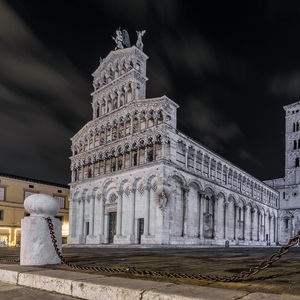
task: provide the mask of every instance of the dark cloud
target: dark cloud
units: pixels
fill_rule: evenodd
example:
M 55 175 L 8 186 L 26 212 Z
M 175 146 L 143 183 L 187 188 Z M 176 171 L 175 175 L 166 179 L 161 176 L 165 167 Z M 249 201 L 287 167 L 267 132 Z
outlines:
M 270 80 L 267 85 L 267 91 L 276 96 L 284 96 L 288 98 L 289 99 L 299 99 L 300 97 L 300 69 L 296 71 L 291 72 L 293 73 L 277 75 L 270 79 Z
M 43 179 L 55 182 L 69 182 L 65 172 L 69 164 L 68 159 L 70 144 L 70 138 L 73 134 L 72 130 L 78 129 L 78 123 L 84 123 L 91 111 L 89 107 L 85 105 L 88 95 L 84 95 L 83 91 L 88 91 L 88 84 L 79 74 L 76 68 L 64 56 L 50 52 L 11 8 L 3 2 L 0 2 L 1 22 L 5 25 L 0 27 L 0 77 L 1 81 L 0 88 L 0 100 L 2 104 L 0 114 L 0 134 L 2 140 L 0 162 L 2 172 L 6 172 Z
M 92 80 L 91 74 L 98 66 L 99 57 L 105 57 L 115 46 L 111 37 L 118 27 L 128 29 L 132 45 L 136 39 L 136 30 L 147 30 L 144 39 L 144 51 L 149 57 L 147 68 L 147 97 L 158 97 L 166 95 L 179 104 L 178 115 L 178 128 L 222 156 L 259 178 L 277 177 L 284 172 L 283 162 L 284 158 L 282 135 L 284 124 L 283 105 L 298 100 L 300 77 L 298 69 L 300 45 L 299 38 L 300 6 L 297 1 L 277 1 L 237 3 L 208 1 L 199 3 L 199 10 L 191 2 L 162 0 L 145 1 L 135 0 L 122 1 L 116 0 L 67 1 L 55 0 L 50 1 L 20 0 L 8 1 L 0 0 L 0 100 L 2 104 L 0 114 L 0 137 L 3 142 L 0 148 L 0 164 L 2 172 L 64 183 L 69 182 L 70 174 L 70 139 L 92 116 L 91 102 Z

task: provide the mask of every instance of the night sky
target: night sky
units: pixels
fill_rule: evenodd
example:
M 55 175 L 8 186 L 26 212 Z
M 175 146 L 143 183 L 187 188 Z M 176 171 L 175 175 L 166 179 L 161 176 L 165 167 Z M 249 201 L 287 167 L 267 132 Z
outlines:
M 128 31 L 132 45 L 136 40 L 136 30 L 146 30 L 143 40 L 145 53 L 149 56 L 147 64 L 147 98 L 166 95 L 178 104 L 178 129 L 260 180 L 284 177 L 284 126 L 285 118 L 283 106 L 300 100 L 300 1 L 262 1 L 236 1 L 122 0 L 40 0 L 0 0 L 0 140 L 0 173 L 4 173 L 57 183 L 66 184 L 70 182 L 70 138 L 92 118 L 92 74 L 98 66 L 100 57 L 105 58 L 116 46 L 112 38 L 118 26 Z

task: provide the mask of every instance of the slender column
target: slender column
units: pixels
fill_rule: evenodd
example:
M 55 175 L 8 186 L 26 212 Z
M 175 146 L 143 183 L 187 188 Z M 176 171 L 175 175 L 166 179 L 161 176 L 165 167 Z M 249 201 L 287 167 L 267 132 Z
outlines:
M 140 165 L 140 149 L 138 146 L 137 151 L 137 165 Z
M 130 219 L 130 235 L 134 235 L 135 223 L 135 203 L 136 189 L 132 189 L 131 192 L 131 202 Z
M 133 132 L 133 120 L 135 119 L 131 116 L 130 130 L 131 135 Z
M 182 236 L 184 236 L 188 235 L 188 197 L 189 189 L 184 189 L 182 190 L 183 194 L 183 222 L 182 226 L 183 230 L 182 232 Z
M 104 98 L 105 106 L 105 110 L 104 114 L 108 113 L 107 112 L 108 105 L 107 104 L 107 98 Z
M 186 150 L 185 153 L 185 167 L 187 170 L 188 166 L 188 147 L 186 147 L 185 150 Z
M 100 199 L 100 214 L 99 212 L 100 225 L 99 232 L 101 237 L 104 233 L 104 198 L 103 200 L 104 195 L 102 195 Z
M 153 161 L 157 160 L 156 159 L 156 142 L 153 142 Z
M 211 172 L 211 161 L 209 157 L 208 160 L 208 165 L 207 166 L 208 170 L 207 177 L 210 178 Z
M 237 227 L 238 229 L 237 222 L 237 212 L 238 206 L 234 204 L 234 208 L 233 206 L 234 210 L 234 234 L 233 239 L 237 239 Z
M 138 127 L 137 131 L 140 132 L 141 130 L 141 119 L 142 118 L 138 117 Z
M 148 147 L 146 144 L 145 149 L 145 164 L 148 160 Z
M 94 236 L 94 211 L 95 201 L 95 197 L 93 196 L 91 196 L 90 200 L 90 204 L 89 221 L 89 234 L 90 236 Z
M 77 199 L 72 199 L 71 197 L 70 202 L 69 212 L 70 218 L 70 231 L 69 235 L 71 238 L 77 236 L 76 228 L 77 212 L 78 201 L 75 200 Z
M 145 189 L 147 190 L 147 194 L 145 198 L 145 211 L 144 228 L 144 235 L 147 236 L 149 235 L 149 221 L 150 205 L 150 197 L 151 189 L 152 188 L 148 187 Z
M 120 91 L 118 91 L 120 90 L 116 91 L 117 95 L 117 103 L 119 109 L 120 106 Z
M 251 220 L 251 208 L 248 206 L 246 206 L 245 209 L 245 217 L 244 226 L 245 230 L 244 237 L 246 241 L 252 240 L 251 239 L 251 233 L 250 235 L 251 229 L 251 225 L 252 227 Z
M 107 141 L 107 129 L 105 126 L 104 133 L 104 143 L 108 142 Z
M 79 216 L 79 235 L 83 236 L 84 234 L 84 198 L 82 197 L 81 201 L 78 202 L 80 207 Z
M 200 193 L 197 193 L 197 205 L 198 217 L 197 232 L 197 236 L 199 239 L 200 235 L 200 226 L 201 222 L 200 224 L 201 207 L 201 197 Z
M 227 225 L 226 223 L 227 238 L 231 240 L 235 238 L 234 236 L 235 226 L 235 210 L 234 203 L 231 201 L 229 201 L 228 206 L 228 211 L 226 220 Z
M 246 213 L 246 209 L 245 205 L 242 209 L 243 213 L 243 220 L 242 235 L 242 239 L 245 240 L 245 228 L 246 228 L 245 224 L 246 220 L 245 222 Z
M 199 194 L 200 200 L 200 204 L 199 221 L 199 226 L 200 224 L 199 232 L 199 236 L 202 240 L 203 236 L 203 223 L 204 207 L 204 194 L 200 193 Z
M 71 171 L 71 182 L 74 182 L 75 180 L 75 175 L 74 168 L 72 168 Z
M 117 137 L 115 138 L 119 139 L 120 137 L 120 124 L 118 121 L 117 126 Z
M 108 230 L 109 224 L 108 225 L 109 221 L 109 217 L 108 212 L 104 212 L 104 240 L 106 244 L 108 241 L 108 234 L 109 228 Z
M 133 159 L 132 155 L 133 157 L 132 152 L 132 148 L 130 151 L 130 157 L 129 162 L 130 160 L 130 166 L 128 167 L 132 167 L 132 159 Z
M 260 212 L 257 212 L 257 239 L 259 242 L 260 238 L 260 227 L 261 223 L 260 220 L 261 216 Z
M 223 221 L 223 238 L 226 239 L 228 238 L 227 233 L 227 225 L 228 209 L 228 203 L 225 202 L 223 206 L 223 216 L 224 214 Z
M 166 149 L 167 141 L 164 139 L 162 139 L 161 144 L 161 157 L 162 159 L 166 159 Z
M 81 179 L 83 182 L 84 178 L 84 169 L 85 167 L 83 163 L 81 165 Z
M 212 207 L 212 223 L 211 221 L 212 231 L 211 238 L 214 238 L 215 236 L 215 197 L 213 196 L 212 195 L 211 200 L 210 198 L 212 205 L 211 203 Z
M 93 160 L 92 163 L 92 175 L 91 173 L 92 177 L 95 177 L 94 171 L 95 173 L 95 160 Z
M 125 169 L 125 160 L 126 154 L 127 153 L 123 152 L 122 163 L 122 169 Z
M 116 231 L 117 236 L 121 236 L 122 234 L 122 214 L 123 198 L 123 191 L 120 190 L 119 192 L 118 190 L 119 196 L 117 210 L 117 233 Z
M 250 209 L 250 240 L 253 241 L 254 237 L 253 238 L 254 232 L 254 211 L 251 207 Z
M 269 215 L 268 220 L 269 225 L 268 226 L 268 245 L 272 245 L 271 244 L 273 240 L 272 231 L 272 224 L 273 226 L 272 221 L 272 217 L 273 216 Z

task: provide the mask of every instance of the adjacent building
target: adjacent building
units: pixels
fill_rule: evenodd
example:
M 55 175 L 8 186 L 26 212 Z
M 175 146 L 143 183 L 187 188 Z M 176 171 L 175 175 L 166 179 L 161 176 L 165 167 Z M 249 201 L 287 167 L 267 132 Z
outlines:
M 177 129 L 177 104 L 166 96 L 154 98 L 146 98 L 146 65 L 148 57 L 143 51 L 143 45 L 139 34 L 136 45 L 130 46 L 125 33 L 117 29 L 116 48 L 100 61 L 100 65 L 93 74 L 92 118 L 72 139 L 70 198 L 70 233 L 68 237 L 68 244 L 95 244 L 110 243 L 121 244 L 224 245 L 226 241 L 233 245 L 274 245 L 278 243 L 279 192 L 265 183 L 260 181 L 210 150 Z
M 51 195 L 59 201 L 60 209 L 56 217 L 62 221 L 62 229 L 63 243 L 67 243 L 67 237 L 69 233 L 69 203 L 68 199 L 69 195 L 69 186 L 65 185 L 55 184 L 43 181 L 5 174 L 0 174 L 0 246 L 19 246 L 21 239 L 21 219 L 28 215 L 24 208 L 23 204 L 26 197 L 33 194 L 41 193 Z
M 285 177 L 265 181 L 265 183 L 279 192 L 278 230 L 279 242 L 281 244 L 286 243 L 291 237 L 295 235 L 300 228 L 300 101 L 286 106 L 284 106 L 285 114 L 285 171 Z

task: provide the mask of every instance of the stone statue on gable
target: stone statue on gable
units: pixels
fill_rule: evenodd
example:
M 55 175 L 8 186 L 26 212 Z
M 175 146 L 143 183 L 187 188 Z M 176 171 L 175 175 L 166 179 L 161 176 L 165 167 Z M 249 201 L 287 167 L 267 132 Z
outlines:
M 112 37 L 116 44 L 115 50 L 119 49 L 123 49 L 125 46 L 126 48 L 130 47 L 130 40 L 128 32 L 125 29 L 121 30 L 121 28 L 118 28 L 116 31 L 116 36 L 114 37 Z
M 143 47 L 142 36 L 145 34 L 146 30 L 142 30 L 144 31 L 136 31 L 137 35 L 137 39 L 136 46 L 139 50 L 143 51 Z

